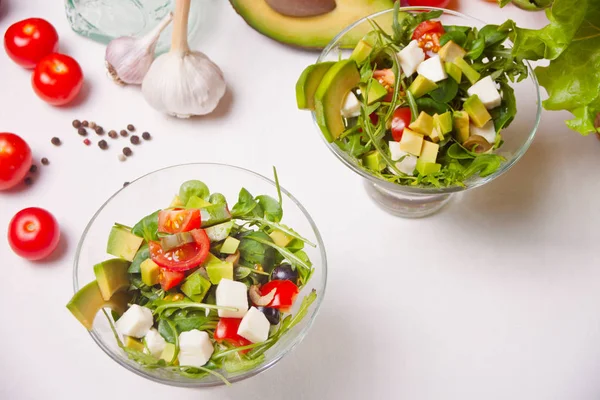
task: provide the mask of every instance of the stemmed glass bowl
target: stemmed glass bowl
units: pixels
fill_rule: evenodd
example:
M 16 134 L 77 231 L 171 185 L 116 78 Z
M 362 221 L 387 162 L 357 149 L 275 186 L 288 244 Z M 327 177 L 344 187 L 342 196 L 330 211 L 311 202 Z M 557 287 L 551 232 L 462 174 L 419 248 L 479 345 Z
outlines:
M 211 191 L 223 193 L 231 207 L 236 201 L 240 190 L 243 186 L 254 195 L 265 194 L 277 198 L 276 186 L 272 180 L 251 171 L 238 167 L 222 164 L 198 163 L 180 165 L 164 168 L 141 177 L 117 192 L 99 209 L 88 224 L 78 245 L 74 262 L 73 281 L 74 292 L 95 279 L 93 265 L 112 257 L 106 254 L 106 244 L 110 230 L 115 222 L 132 225 L 146 215 L 168 206 L 182 183 L 192 179 L 199 179 L 206 183 Z M 284 336 L 265 353 L 265 361 L 253 370 L 234 373 L 221 372 L 229 382 L 237 382 L 251 377 L 273 366 L 300 343 L 308 332 L 316 316 L 325 293 L 327 270 L 326 254 L 321 236 L 314 222 L 306 210 L 292 194 L 282 188 L 283 206 L 283 222 L 317 245 L 315 248 L 307 245 L 304 249 L 312 261 L 315 271 L 308 283 L 299 294 L 290 314 L 297 314 L 302 299 L 313 289 L 317 290 L 317 298 L 302 321 Z M 118 346 L 104 313 L 98 313 L 90 335 L 95 342 L 110 358 L 123 367 L 147 379 L 168 385 L 186 387 L 207 387 L 223 385 L 223 381 L 211 375 L 201 379 L 188 378 L 163 369 L 148 369 L 129 359 Z
M 509 170 L 525 153 L 533 140 L 541 118 L 541 102 L 538 82 L 531 66 L 527 64 L 529 74 L 528 78 L 518 83 L 511 83 L 517 100 L 518 113 L 510 126 L 502 131 L 504 144 L 495 152 L 506 159 L 494 174 L 484 177 L 474 176 L 467 180 L 464 187 L 456 186 L 438 188 L 405 186 L 385 181 L 372 175 L 360 167 L 357 160 L 342 150 L 335 144 L 326 141 L 316 123 L 316 114 L 312 111 L 313 119 L 320 135 L 334 155 L 349 168 L 363 178 L 364 185 L 369 195 L 382 209 L 396 216 L 412 218 L 428 216 L 436 212 L 449 202 L 453 194 L 479 187 L 492 181 Z M 351 50 L 343 48 L 341 44 L 345 36 L 357 30 L 365 34 L 373 29 L 370 21 L 375 21 L 384 30 L 391 31 L 394 10 L 386 10 L 364 18 L 347 27 L 331 41 L 319 56 L 317 62 L 335 61 L 349 57 Z M 451 10 L 426 7 L 404 7 L 399 11 L 414 13 L 435 10 L 444 11 L 439 20 L 445 25 L 460 25 L 480 28 L 486 24 L 482 21 Z

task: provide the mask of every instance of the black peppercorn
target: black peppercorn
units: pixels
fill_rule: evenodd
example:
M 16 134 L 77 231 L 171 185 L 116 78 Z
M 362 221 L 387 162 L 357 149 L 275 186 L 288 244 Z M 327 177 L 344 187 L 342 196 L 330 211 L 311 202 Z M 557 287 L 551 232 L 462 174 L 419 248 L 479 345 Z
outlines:
M 150 140 L 151 138 L 151 136 L 149 132 L 143 132 L 142 137 L 145 140 Z
M 29 170 L 30 173 L 36 173 L 38 168 L 34 163 L 33 166 L 32 164 Z
M 129 147 L 124 147 L 123 150 L 123 154 L 128 157 L 132 155 L 133 152 L 132 151 Z
M 73 120 L 72 125 L 75 128 L 77 128 L 81 127 L 82 124 L 81 121 L 80 121 L 76 119 L 77 120 Z
M 108 136 L 113 139 L 116 139 L 118 136 L 117 132 L 115 130 L 111 130 L 108 132 Z
M 88 121 L 87 120 L 83 120 L 81 124 L 83 127 L 88 127 L 89 125 Z
M 102 140 L 98 142 L 98 146 L 103 150 L 104 150 L 108 148 L 108 143 L 104 140 Z
M 61 140 L 57 137 L 53 137 L 51 140 L 51 143 L 56 146 L 59 146 L 61 144 Z
M 136 135 L 132 135 L 134 136 L 131 136 L 130 140 L 132 144 L 137 145 L 140 143 L 140 138 Z
M 87 136 L 87 130 L 84 128 L 82 127 L 78 129 L 78 134 L 82 136 Z
M 126 130 L 122 130 L 121 129 L 120 134 L 122 137 L 126 137 L 128 136 L 128 132 Z
M 130 124 L 127 125 L 127 130 L 129 130 L 131 132 L 135 131 L 135 129 L 134 125 Z
M 41 159 L 42 166 L 43 165 L 47 165 L 49 164 L 49 160 L 48 159 L 44 157 L 44 158 Z
M 103 127 L 99 126 L 98 125 L 95 129 L 96 134 L 101 135 L 105 132 L 104 131 Z

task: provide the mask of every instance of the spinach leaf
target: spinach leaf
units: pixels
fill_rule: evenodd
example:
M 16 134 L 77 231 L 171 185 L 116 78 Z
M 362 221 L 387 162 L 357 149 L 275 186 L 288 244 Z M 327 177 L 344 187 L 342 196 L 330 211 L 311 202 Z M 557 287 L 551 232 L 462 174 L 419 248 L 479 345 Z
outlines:
M 436 113 L 441 114 L 447 111 L 450 111 L 450 107 L 447 104 L 439 102 L 435 100 L 430 97 L 422 97 L 418 99 L 417 98 L 416 103 L 420 111 L 424 111 L 429 114 L 432 115 Z
M 447 31 L 440 39 L 440 45 L 443 46 L 450 41 L 452 41 L 458 45 L 462 47 L 465 43 L 467 38 L 465 32 L 458 30 L 454 30 L 452 31 Z
M 247 214 L 251 212 L 258 204 L 254 199 L 250 192 L 243 187 L 240 191 L 238 198 L 238 202 L 234 205 L 231 211 L 232 217 L 239 217 Z
M 190 180 L 185 182 L 180 186 L 179 193 L 179 197 L 182 203 L 186 204 L 191 196 L 196 196 L 204 200 L 208 200 L 210 194 L 210 190 L 204 182 L 197 180 Z
M 137 252 L 128 270 L 129 273 L 141 273 L 140 265 L 144 261 L 150 257 L 149 247 L 145 242 Z
M 469 59 L 475 60 L 479 59 L 481 57 L 486 46 L 485 39 L 485 37 L 481 36 L 479 36 L 473 43 L 472 41 L 469 51 L 466 55 L 466 57 L 471 58 Z
M 144 238 L 146 242 L 150 241 L 154 241 L 158 240 L 158 215 L 160 211 L 159 210 L 145 217 L 135 225 L 132 229 L 132 233 L 137 236 Z
M 177 332 L 173 332 L 167 320 L 165 319 L 160 319 L 158 325 L 158 329 L 157 329 L 160 335 L 169 343 L 175 344 L 176 336 L 177 336 Z
M 272 243 L 272 239 L 265 233 L 261 231 L 250 231 L 239 236 L 240 242 L 238 248 L 241 260 L 246 264 L 253 266 L 257 264 L 261 265 L 265 271 L 269 272 L 274 268 L 275 253 L 274 249 L 264 244 L 265 243 Z
M 514 91 L 510 85 L 504 82 L 500 83 L 502 94 L 502 102 L 500 107 L 497 107 L 490 112 L 493 118 L 496 131 L 499 132 L 503 129 L 509 126 L 515 117 L 517 112 L 516 100 Z
M 457 82 L 453 79 L 446 79 L 438 83 L 438 88 L 428 94 L 435 100 L 440 103 L 449 103 L 457 96 L 459 87 Z

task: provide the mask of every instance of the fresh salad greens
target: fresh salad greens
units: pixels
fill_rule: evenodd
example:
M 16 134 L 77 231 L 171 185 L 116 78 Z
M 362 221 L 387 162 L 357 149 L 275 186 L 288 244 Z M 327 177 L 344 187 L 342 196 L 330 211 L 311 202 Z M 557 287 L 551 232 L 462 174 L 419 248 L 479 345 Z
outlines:
M 170 207 L 150 213 L 131 228 L 117 223 L 111 228 L 106 252 L 117 258 L 98 263 L 94 268 L 96 279 L 74 295 L 67 307 L 86 328 L 91 329 L 96 313 L 102 309 L 110 324 L 119 347 L 133 360 L 147 368 L 168 370 L 186 377 L 201 378 L 211 375 L 227 381 L 221 372 L 233 373 L 255 369 L 265 360 L 265 352 L 304 318 L 317 295 L 314 289 L 300 301 L 299 309 L 293 316 L 290 311 L 302 289 L 309 284 L 314 268 L 304 246 L 317 246 L 283 223 L 283 203 L 276 173 L 277 199 L 267 195 L 253 196 L 245 187 L 240 190 L 237 202 L 230 209 L 224 195 L 211 192 L 203 182 L 195 180 L 184 182 Z M 103 308 L 112 308 L 112 319 Z
M 348 59 L 310 65 L 299 78 L 296 89 L 299 108 L 314 110 L 317 122 L 324 136 L 353 158 L 360 167 L 378 178 L 398 184 L 425 187 L 463 186 L 470 177 L 477 175 L 484 177 L 498 171 L 504 159 L 493 152 L 504 144 L 500 133 L 511 124 L 517 112 L 516 98 L 509 83 L 524 80 L 528 75 L 528 69 L 522 59 L 515 58 L 506 44 L 510 32 L 491 25 L 478 29 L 473 27 L 445 25 L 438 21 L 442 11 L 414 13 L 400 12 L 396 3 L 392 31 L 386 31 L 371 20 L 373 30 L 361 40 Z

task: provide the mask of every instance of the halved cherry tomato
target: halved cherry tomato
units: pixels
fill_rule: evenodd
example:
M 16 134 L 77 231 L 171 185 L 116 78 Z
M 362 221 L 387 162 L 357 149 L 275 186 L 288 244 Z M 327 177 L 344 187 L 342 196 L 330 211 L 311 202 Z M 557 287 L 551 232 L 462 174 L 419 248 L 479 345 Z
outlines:
M 150 241 L 149 246 L 151 258 L 155 263 L 162 267 L 172 271 L 185 271 L 201 264 L 208 256 L 210 248 L 210 241 L 206 233 L 203 229 L 196 229 L 189 231 L 196 243 L 189 243 L 172 250 L 164 252 L 159 242 Z
M 441 36 L 445 33 L 442 23 L 438 21 L 424 21 L 416 27 L 413 33 L 412 39 L 417 41 L 420 47 L 425 51 L 429 51 L 438 52 L 440 48 L 440 44 L 439 40 Z
M 182 232 L 186 232 L 200 228 L 201 224 L 200 209 L 173 209 L 171 210 L 163 210 L 159 212 L 158 221 L 158 231 L 168 233 L 174 234 Z
M 274 289 L 276 290 L 274 298 L 267 306 L 268 307 L 276 308 L 286 312 L 292 305 L 299 292 L 298 288 L 291 280 L 273 280 L 260 287 L 260 293 L 262 297 L 268 294 Z
M 29 18 L 15 23 L 8 28 L 4 36 L 4 44 L 6 52 L 12 60 L 24 68 L 33 69 L 42 58 L 57 51 L 59 46 L 59 38 L 56 29 L 47 21 L 40 18 Z
M 393 139 L 398 142 L 400 141 L 404 132 L 404 129 L 410 125 L 412 116 L 411 111 L 409 107 L 400 107 L 395 110 L 393 116 L 391 126 L 391 131 Z
M 160 284 L 162 289 L 166 291 L 171 289 L 179 285 L 185 277 L 185 273 L 180 271 L 171 271 L 165 268 L 160 268 L 159 279 Z
M 214 340 L 217 342 L 224 342 L 230 345 L 236 347 L 240 347 L 252 344 L 251 342 L 238 334 L 237 332 L 242 319 L 238 318 L 220 318 L 214 332 Z M 249 350 L 242 350 L 241 353 L 245 353 Z
M 34 91 L 41 99 L 50 104 L 56 106 L 65 105 L 73 100 L 81 90 L 84 80 L 83 72 L 78 62 L 69 56 L 63 54 L 53 53 L 41 59 L 35 68 L 31 81 Z

